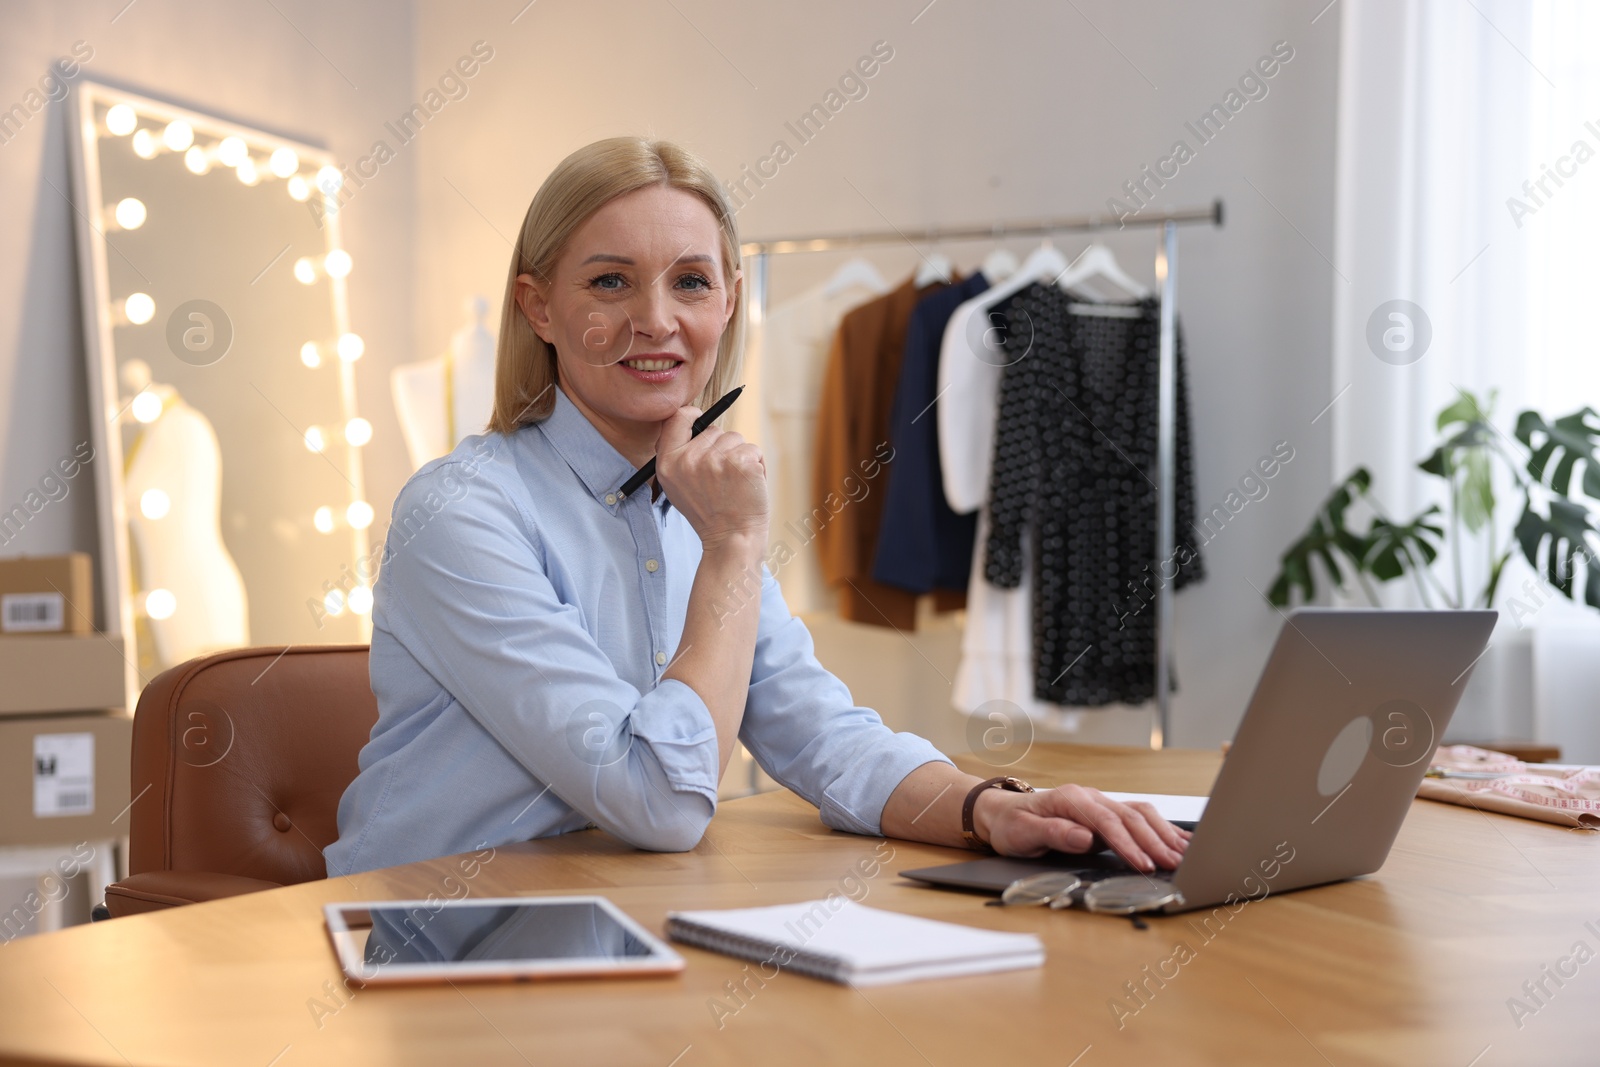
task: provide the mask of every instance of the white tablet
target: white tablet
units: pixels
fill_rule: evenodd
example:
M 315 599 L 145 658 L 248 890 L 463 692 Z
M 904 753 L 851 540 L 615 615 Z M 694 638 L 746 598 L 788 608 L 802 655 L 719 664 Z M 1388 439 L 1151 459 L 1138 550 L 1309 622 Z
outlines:
M 376 901 L 327 904 L 324 908 L 328 930 L 342 970 L 351 981 L 362 985 L 471 980 L 653 975 L 680 972 L 685 963 L 678 954 L 601 896 Z

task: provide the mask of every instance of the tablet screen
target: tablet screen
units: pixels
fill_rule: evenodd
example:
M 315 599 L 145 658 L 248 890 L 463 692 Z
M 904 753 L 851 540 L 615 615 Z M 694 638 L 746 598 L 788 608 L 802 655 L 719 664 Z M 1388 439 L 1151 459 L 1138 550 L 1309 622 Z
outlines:
M 504 899 L 491 900 L 403 901 L 329 906 L 330 928 L 347 971 L 367 982 L 477 972 L 490 975 L 599 973 L 609 970 L 632 970 L 663 961 L 662 945 L 602 898 Z

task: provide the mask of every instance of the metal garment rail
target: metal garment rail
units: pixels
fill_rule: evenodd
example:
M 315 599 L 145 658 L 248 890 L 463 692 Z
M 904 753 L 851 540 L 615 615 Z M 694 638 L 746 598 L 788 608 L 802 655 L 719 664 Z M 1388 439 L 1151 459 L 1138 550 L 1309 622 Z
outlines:
M 755 326 L 765 324 L 769 294 L 769 260 L 770 256 L 866 247 L 980 241 L 1133 228 L 1161 228 L 1162 238 L 1157 250 L 1156 273 L 1160 289 L 1160 325 L 1158 405 L 1156 584 L 1156 716 L 1151 728 L 1151 748 L 1163 748 L 1170 733 L 1170 691 L 1172 640 L 1172 579 L 1163 576 L 1162 567 L 1175 566 L 1176 405 L 1177 387 L 1175 322 L 1177 290 L 1177 227 L 1189 224 L 1223 225 L 1223 202 L 1218 198 L 1210 206 L 1122 219 L 1100 214 L 1017 221 L 991 225 L 841 233 L 829 235 L 748 241 L 741 245 L 750 284 L 749 316 Z

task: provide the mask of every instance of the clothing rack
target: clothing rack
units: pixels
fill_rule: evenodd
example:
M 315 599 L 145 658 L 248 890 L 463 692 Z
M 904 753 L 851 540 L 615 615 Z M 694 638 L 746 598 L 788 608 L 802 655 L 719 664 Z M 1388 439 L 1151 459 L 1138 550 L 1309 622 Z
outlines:
M 1156 274 L 1160 288 L 1157 483 L 1156 610 L 1156 718 L 1151 728 L 1151 748 L 1161 749 L 1170 733 L 1170 676 L 1172 641 L 1172 581 L 1161 581 L 1160 568 L 1175 556 L 1176 408 L 1177 384 L 1175 321 L 1177 265 L 1177 227 L 1190 224 L 1223 225 L 1223 202 L 1218 198 L 1209 206 L 1126 218 L 1097 214 L 1029 220 L 985 226 L 931 227 L 916 231 L 862 231 L 816 236 L 748 241 L 740 246 L 748 262 L 751 319 L 758 325 L 766 321 L 769 295 L 768 274 L 770 256 L 877 246 L 995 240 L 1134 228 L 1160 228 L 1163 234 L 1157 251 Z

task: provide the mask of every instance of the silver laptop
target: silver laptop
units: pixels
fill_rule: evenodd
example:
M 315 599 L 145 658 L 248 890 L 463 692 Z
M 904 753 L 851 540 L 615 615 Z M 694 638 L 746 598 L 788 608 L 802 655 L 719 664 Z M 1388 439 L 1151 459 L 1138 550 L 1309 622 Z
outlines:
M 1157 910 L 1170 913 L 1258 899 L 1276 893 L 1343 880 L 1376 871 L 1383 863 L 1496 622 L 1496 611 L 1417 611 L 1300 609 L 1287 616 L 1179 868 L 1147 876 L 1155 881 L 1169 880 L 1176 895 Z M 1046 870 L 1078 870 L 1088 882 L 1131 870 L 1110 852 L 1088 857 L 1055 853 L 1033 861 L 1001 857 L 899 873 L 930 885 L 998 893 L 1018 878 Z

